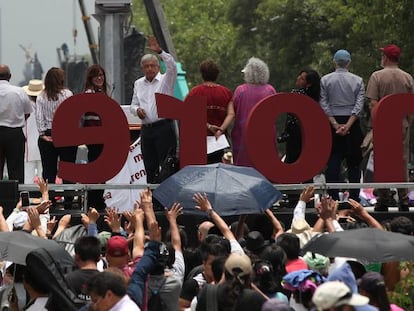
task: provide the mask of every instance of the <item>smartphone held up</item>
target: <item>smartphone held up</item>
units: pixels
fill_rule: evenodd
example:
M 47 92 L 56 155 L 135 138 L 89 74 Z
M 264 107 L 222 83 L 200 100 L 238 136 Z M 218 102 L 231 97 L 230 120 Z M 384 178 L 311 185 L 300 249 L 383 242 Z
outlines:
M 24 191 L 20 192 L 20 195 L 22 207 L 23 209 L 28 208 L 30 204 L 30 200 L 29 193 L 28 191 Z

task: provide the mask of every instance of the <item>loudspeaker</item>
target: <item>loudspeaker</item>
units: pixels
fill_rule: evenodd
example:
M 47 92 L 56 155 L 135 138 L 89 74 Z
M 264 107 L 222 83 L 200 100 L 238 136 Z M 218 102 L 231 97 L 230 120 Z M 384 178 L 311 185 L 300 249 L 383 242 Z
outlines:
M 18 202 L 19 198 L 18 186 L 19 184 L 17 180 L 8 180 L 6 181 L 0 181 L 0 204 L 3 208 L 3 213 L 5 218 L 7 218 L 11 213 L 16 206 L 17 202 Z

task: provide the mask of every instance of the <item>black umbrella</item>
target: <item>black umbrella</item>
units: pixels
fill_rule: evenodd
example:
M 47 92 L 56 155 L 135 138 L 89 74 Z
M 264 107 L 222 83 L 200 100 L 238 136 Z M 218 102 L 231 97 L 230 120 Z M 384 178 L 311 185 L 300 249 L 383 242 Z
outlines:
M 26 263 L 26 257 L 31 251 L 42 248 L 46 249 L 53 254 L 56 260 L 64 260 L 63 264 L 70 264 L 70 260 L 72 260 L 69 254 L 65 251 L 63 247 L 53 240 L 45 239 L 41 238 L 20 230 L 21 231 L 4 232 L 0 232 L 0 260 L 6 260 L 25 265 Z
M 322 234 L 309 241 L 303 248 L 304 253 L 308 251 L 321 254 L 330 257 L 345 257 L 354 258 L 366 263 L 414 260 L 414 237 L 412 236 L 390 232 L 374 228 L 364 228 L 362 229 L 353 229 L 326 234 Z
M 186 213 L 199 213 L 195 208 L 195 203 L 192 198 L 196 192 L 206 193 L 213 207 L 217 213 L 223 216 L 246 214 L 254 214 L 261 213 L 282 197 L 282 195 L 265 177 L 252 167 L 246 167 L 230 165 L 219 163 L 220 164 L 200 165 L 190 165 L 185 167 L 161 183 L 158 188 L 154 190 L 154 196 L 163 206 L 170 207 L 175 202 L 179 202 Z

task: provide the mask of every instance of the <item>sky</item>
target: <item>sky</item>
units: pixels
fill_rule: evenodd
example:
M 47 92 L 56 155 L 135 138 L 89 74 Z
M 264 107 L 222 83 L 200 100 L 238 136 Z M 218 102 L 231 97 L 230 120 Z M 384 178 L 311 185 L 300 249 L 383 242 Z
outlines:
M 81 17 L 81 12 L 79 8 L 78 0 L 0 0 L 0 63 L 7 64 L 10 68 L 12 75 L 11 83 L 18 85 L 23 79 L 23 73 L 25 62 L 25 54 L 23 49 L 19 45 L 30 47 L 32 56 L 36 53 L 44 71 L 43 78 L 48 69 L 54 66 L 59 67 L 57 49 L 64 43 L 68 44 L 70 54 L 75 55 L 79 57 L 86 54 L 90 55 L 85 29 Z M 94 4 L 95 0 L 84 0 L 88 16 L 95 12 Z M 95 40 L 99 37 L 97 33 L 98 25 L 96 20 L 91 15 L 91 22 L 94 34 Z M 77 31 L 76 46 L 72 34 L 72 33 L 75 27 Z

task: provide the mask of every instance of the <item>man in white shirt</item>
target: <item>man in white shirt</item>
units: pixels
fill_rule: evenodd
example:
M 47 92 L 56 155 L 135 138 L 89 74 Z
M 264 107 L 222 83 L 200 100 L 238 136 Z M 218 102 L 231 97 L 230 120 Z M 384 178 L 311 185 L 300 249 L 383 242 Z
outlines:
M 173 121 L 168 119 L 159 118 L 156 104 L 155 93 L 159 93 L 173 96 L 174 87 L 177 76 L 176 62 L 172 56 L 161 49 L 155 37 L 148 37 L 148 49 L 158 54 L 165 64 L 166 70 L 165 74 L 160 73 L 160 65 L 157 56 L 153 54 L 147 54 L 142 57 L 141 62 L 141 66 L 144 76 L 135 81 L 133 95 L 130 107 L 131 114 L 138 116 L 142 120 L 141 137 L 141 143 L 143 158 L 147 176 L 148 183 L 158 183 L 162 181 L 158 179 L 160 168 L 168 154 L 175 154 L 175 150 L 177 145 L 175 131 Z
M 25 143 L 25 137 L 23 131 L 25 121 L 33 110 L 29 97 L 21 87 L 14 86 L 9 83 L 11 76 L 10 70 L 7 65 L 1 64 L 0 67 L 0 151 L 0 181 L 3 176 L 4 163 L 7 163 L 8 173 L 9 180 L 17 180 L 21 183 L 24 183 L 24 165 Z

